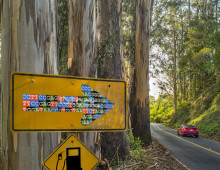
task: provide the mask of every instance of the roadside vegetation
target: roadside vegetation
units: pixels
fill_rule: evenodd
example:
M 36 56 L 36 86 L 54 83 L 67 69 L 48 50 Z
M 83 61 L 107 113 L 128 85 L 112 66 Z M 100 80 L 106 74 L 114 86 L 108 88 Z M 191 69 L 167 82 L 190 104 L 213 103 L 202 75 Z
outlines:
M 191 101 L 187 102 L 185 101 L 179 104 L 175 115 L 172 102 L 172 96 L 163 95 L 158 98 L 151 106 L 151 122 L 162 123 L 167 125 L 175 129 L 177 129 L 180 125 L 185 124 L 190 124 L 196 126 L 199 130 L 199 135 L 203 137 L 215 140 L 220 142 L 220 91 L 219 87 L 211 87 L 198 97 L 195 101 Z
M 152 45 L 151 66 L 151 77 L 156 79 L 155 83 L 160 87 L 161 93 L 157 100 L 151 97 L 151 122 L 163 123 L 173 128 L 177 128 L 182 124 L 191 124 L 196 126 L 199 130 L 200 136 L 220 141 L 220 33 L 219 20 L 220 16 L 218 12 L 220 8 L 219 1 L 192 0 L 186 1 L 177 1 L 169 0 L 167 1 L 159 0 L 154 3 L 153 23 L 151 37 L 152 35 Z
M 129 130 L 126 135 L 129 142 L 130 148 L 130 154 L 126 156 L 126 159 L 122 160 L 116 151 L 115 155 L 112 160 L 107 160 L 101 161 L 101 163 L 97 169 L 100 170 L 106 170 L 104 169 L 112 170 L 129 169 L 140 170 L 144 169 L 157 170 L 165 169 L 174 170 L 178 169 L 179 170 L 186 170 L 187 168 L 185 167 L 173 157 L 169 150 L 158 142 L 156 139 L 152 138 L 152 144 L 149 146 L 143 146 L 143 144 L 140 139 L 141 138 L 135 138 L 130 130 Z

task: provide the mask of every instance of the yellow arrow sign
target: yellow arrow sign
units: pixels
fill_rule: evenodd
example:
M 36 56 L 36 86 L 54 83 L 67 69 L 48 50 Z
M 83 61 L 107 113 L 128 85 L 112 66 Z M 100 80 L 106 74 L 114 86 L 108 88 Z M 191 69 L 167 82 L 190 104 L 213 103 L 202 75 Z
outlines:
M 12 73 L 12 82 L 11 92 L 12 102 L 11 123 L 13 132 L 38 131 L 125 131 L 127 126 L 126 103 L 126 82 L 121 80 L 114 80 L 98 79 L 66 76 L 48 75 L 24 73 Z
M 90 170 L 94 168 L 98 165 L 99 160 L 92 152 L 92 151 L 87 148 L 76 136 L 72 135 L 71 135 L 44 161 L 44 166 L 49 170 L 76 170 Z

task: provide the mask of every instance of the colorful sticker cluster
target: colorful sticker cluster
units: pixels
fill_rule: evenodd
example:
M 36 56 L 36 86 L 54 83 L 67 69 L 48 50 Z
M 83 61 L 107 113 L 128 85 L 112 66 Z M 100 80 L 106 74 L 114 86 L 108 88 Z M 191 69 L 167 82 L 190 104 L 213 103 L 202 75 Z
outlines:
M 73 96 L 68 96 L 46 95 L 41 95 L 23 94 L 23 111 L 29 111 L 50 112 L 83 112 L 83 115 L 81 120 L 81 124 L 86 126 L 103 115 L 104 114 L 116 106 L 113 102 L 109 101 L 106 97 L 103 96 L 86 84 L 82 84 L 81 87 L 83 93 L 83 97 Z

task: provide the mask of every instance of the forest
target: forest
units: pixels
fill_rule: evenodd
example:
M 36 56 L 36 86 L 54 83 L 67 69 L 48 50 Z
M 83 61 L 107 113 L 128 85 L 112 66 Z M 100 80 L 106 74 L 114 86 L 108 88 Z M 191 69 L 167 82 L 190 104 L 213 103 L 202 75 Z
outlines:
M 43 162 L 72 132 L 38 132 L 16 133 L 11 131 L 11 81 L 11 73 L 18 72 L 86 77 L 108 79 L 117 79 L 126 80 L 127 99 L 126 103 L 128 123 L 126 131 L 116 132 L 73 132 L 100 160 L 98 169 L 124 169 L 128 168 L 145 169 L 167 169 L 174 166 L 179 169 L 179 163 L 171 156 L 170 152 L 155 140 L 151 134 L 151 122 L 160 123 L 176 129 L 183 124 L 191 124 L 197 126 L 201 136 L 220 142 L 220 30 L 219 26 L 220 18 L 220 0 L 87 0 L 49 0 L 45 1 L 39 0 L 1 0 L 0 4 L 1 20 L 0 29 L 1 55 L 0 59 L 1 71 L 1 120 L 1 125 L 0 139 L 1 143 L 0 156 L 0 169 L 7 170 L 37 170 L 44 169 Z M 149 94 L 153 89 L 150 85 L 151 80 L 159 90 L 156 97 Z M 163 158 L 162 162 L 157 157 Z
M 151 35 L 152 40 L 151 71 L 151 76 L 157 79 L 156 83 L 161 87 L 161 94 L 157 100 L 151 96 L 151 121 L 156 122 L 165 123 L 172 127 L 176 128 L 183 124 L 189 123 L 197 126 L 204 137 L 220 140 L 220 112 L 219 108 L 220 100 L 220 42 L 219 19 L 219 1 L 205 1 L 190 0 L 186 1 L 156 1 L 154 5 L 153 25 Z

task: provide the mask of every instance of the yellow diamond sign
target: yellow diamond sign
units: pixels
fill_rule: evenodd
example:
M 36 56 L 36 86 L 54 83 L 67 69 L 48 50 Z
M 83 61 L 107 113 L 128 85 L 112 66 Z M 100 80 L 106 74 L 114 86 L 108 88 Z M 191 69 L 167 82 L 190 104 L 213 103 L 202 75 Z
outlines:
M 66 76 L 50 75 L 26 73 L 13 73 L 11 79 L 11 95 L 12 101 L 11 106 L 11 123 L 13 132 L 40 131 L 124 131 L 127 127 L 126 102 L 126 82 L 122 80 L 113 80 L 78 77 Z
M 99 159 L 75 136 L 71 135 L 44 161 L 44 166 L 49 170 L 76 170 L 89 170 L 93 169 L 98 165 Z

